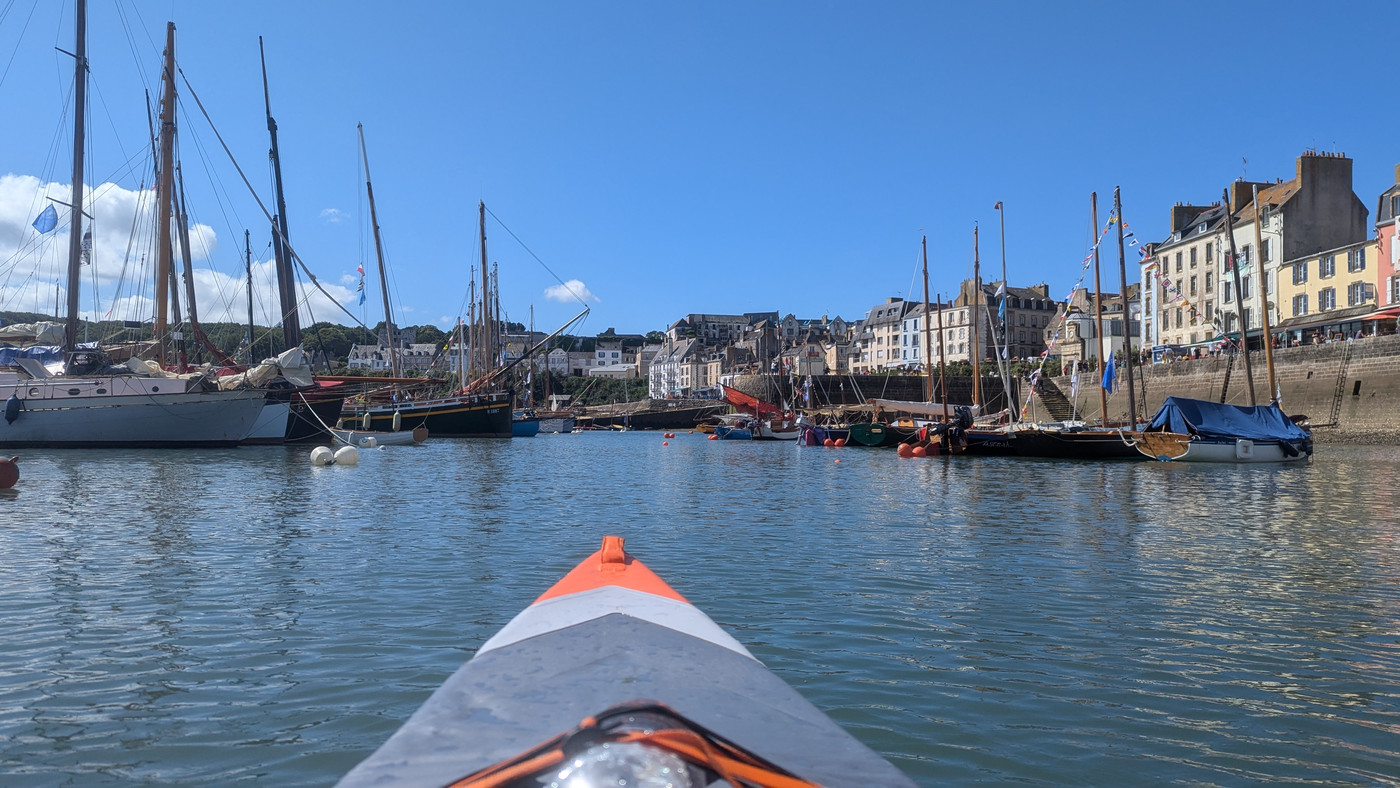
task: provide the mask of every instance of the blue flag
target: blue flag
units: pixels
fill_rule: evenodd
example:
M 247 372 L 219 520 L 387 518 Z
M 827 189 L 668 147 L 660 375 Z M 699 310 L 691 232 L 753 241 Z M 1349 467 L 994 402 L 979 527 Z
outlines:
M 32 224 L 35 229 L 43 235 L 54 230 L 57 224 L 57 211 L 51 203 L 44 211 L 39 214 Z
M 1114 393 L 1116 386 L 1116 363 L 1114 354 L 1110 353 L 1105 366 L 1101 387 L 1109 393 Z
M 364 305 L 366 297 L 363 289 L 361 289 L 359 297 L 359 305 Z

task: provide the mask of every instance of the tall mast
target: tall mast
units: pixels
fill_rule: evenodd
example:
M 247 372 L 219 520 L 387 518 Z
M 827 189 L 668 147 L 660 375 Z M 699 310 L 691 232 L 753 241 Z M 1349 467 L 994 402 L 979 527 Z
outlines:
M 1005 403 L 1009 422 L 1016 421 L 1016 410 L 1012 405 L 1009 366 L 1009 314 L 1004 307 L 1009 296 L 1009 284 L 1006 265 L 1004 207 L 1000 199 L 995 206 L 1000 218 L 1000 239 L 1002 294 L 998 312 L 1001 317 L 1001 348 L 998 356 L 999 362 L 998 366 L 1002 376 Z
M 1107 391 L 1101 386 L 1106 364 L 1103 342 L 1102 301 L 1101 295 L 1099 245 L 1096 240 L 1093 250 L 1095 291 L 1094 296 L 1094 306 L 1096 327 L 1098 372 L 1100 382 L 1099 391 L 1101 403 L 1100 422 L 1102 426 L 1107 426 Z M 1093 228 L 1097 233 L 1097 197 L 1096 192 L 1091 192 L 1091 211 Z M 1110 341 L 1109 353 L 1113 352 Z
M 972 364 L 972 398 L 974 407 L 980 406 L 982 397 L 980 378 L 980 364 L 981 350 L 979 340 L 978 326 L 980 319 L 980 312 L 979 308 L 981 289 L 979 248 L 978 239 L 978 227 L 974 225 L 974 262 L 973 303 L 971 308 L 972 348 L 971 356 Z
M 1261 219 L 1259 209 L 1258 185 L 1253 187 L 1253 213 L 1256 242 L 1259 257 L 1261 320 L 1268 381 L 1268 398 L 1271 403 L 1277 403 L 1277 388 L 1272 347 L 1272 334 L 1269 316 L 1267 284 L 1267 274 L 1264 269 Z
M 192 256 L 188 228 L 182 171 L 177 163 L 176 168 L 176 185 L 178 208 L 175 212 L 177 221 L 177 230 L 181 247 L 185 295 L 187 306 L 188 321 L 192 331 L 198 331 L 199 325 L 195 300 L 192 263 Z M 183 373 L 187 361 L 186 354 L 186 344 L 182 333 L 178 343 L 180 350 L 180 366 Z
M 479 201 L 479 218 L 481 257 L 482 292 L 481 309 L 481 336 L 483 352 L 482 360 L 483 375 L 491 369 L 494 350 L 492 323 L 493 316 L 490 306 L 490 279 L 487 260 L 484 201 Z
M 943 407 L 943 420 L 947 421 L 949 416 L 948 409 L 948 402 L 946 382 L 945 352 L 944 331 L 941 307 L 942 303 L 941 292 L 937 297 L 937 319 L 939 338 L 939 350 L 940 396 Z
M 76 348 L 80 298 L 84 177 L 85 112 L 87 64 L 86 51 L 86 0 L 78 0 L 76 7 L 75 38 L 75 102 L 71 205 L 70 247 L 67 275 L 67 313 L 65 327 L 64 350 L 70 353 Z
M 301 345 L 302 335 L 299 323 L 298 300 L 296 292 L 296 282 L 287 247 L 289 243 L 286 210 L 277 134 L 278 126 L 271 112 L 269 91 L 262 37 L 260 35 L 259 42 L 264 89 L 267 125 L 270 136 L 270 157 L 273 169 L 277 213 L 273 218 L 273 241 L 285 349 Z
M 930 312 L 928 277 L 927 248 L 926 235 L 921 240 L 923 267 L 923 320 L 924 351 L 923 364 L 926 375 L 926 401 L 933 402 L 933 395 L 932 366 Z
M 157 362 L 163 367 L 166 361 L 165 344 L 167 329 L 171 271 L 171 213 L 173 185 L 173 144 L 175 125 L 175 101 L 174 62 L 175 24 L 168 21 L 163 78 L 164 85 L 161 106 L 160 155 L 161 159 L 157 189 L 157 226 L 158 236 L 156 276 L 156 313 L 153 333 L 157 349 Z
M 253 293 L 251 263 L 250 231 L 245 229 L 245 262 L 247 277 L 248 317 L 249 359 L 250 366 L 256 357 L 254 350 L 255 336 L 253 308 Z
M 1118 241 L 1118 253 L 1122 294 L 1123 326 L 1125 341 L 1125 370 L 1129 407 L 1129 429 L 1137 429 L 1137 411 L 1134 384 L 1134 355 L 1131 351 L 1131 333 L 1129 329 L 1129 305 L 1124 242 L 1124 233 L 1121 203 L 1120 187 L 1115 186 L 1114 197 L 1114 214 L 1116 218 Z
M 385 331 L 391 365 L 391 375 L 396 378 L 401 377 L 401 359 L 395 345 L 395 335 L 387 277 L 383 254 L 380 230 L 374 200 L 362 124 L 357 124 L 357 128 L 365 170 L 367 194 L 382 290 L 385 319 Z
M 1257 405 L 1252 369 L 1248 346 L 1247 327 L 1245 319 L 1240 270 L 1240 264 L 1233 235 L 1233 207 L 1230 202 L 1229 192 L 1227 188 L 1224 192 L 1224 204 L 1226 213 L 1226 231 L 1229 247 L 1229 255 L 1228 260 L 1232 269 L 1237 314 L 1240 327 L 1240 345 L 1243 355 L 1251 406 Z

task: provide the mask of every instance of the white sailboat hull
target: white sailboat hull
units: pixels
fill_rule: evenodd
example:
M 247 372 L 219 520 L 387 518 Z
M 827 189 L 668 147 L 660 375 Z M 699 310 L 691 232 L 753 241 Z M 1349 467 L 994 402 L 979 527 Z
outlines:
M 12 395 L 22 401 L 13 421 L 0 418 L 0 447 L 158 447 L 233 446 L 246 439 L 257 422 L 266 404 L 266 391 L 254 390 L 212 391 L 186 391 L 187 380 L 117 376 L 90 377 L 0 381 L 0 400 L 8 401 Z

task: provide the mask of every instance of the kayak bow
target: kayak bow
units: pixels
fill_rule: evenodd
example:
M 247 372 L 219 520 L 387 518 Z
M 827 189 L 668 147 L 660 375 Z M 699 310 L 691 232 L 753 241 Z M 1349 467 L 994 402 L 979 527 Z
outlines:
M 716 780 L 753 786 L 846 785 L 914 785 L 910 779 L 849 734 L 760 663 L 742 645 L 625 550 L 622 538 L 609 536 L 599 551 L 586 559 L 491 638 L 429 698 L 383 746 L 344 777 L 340 785 L 455 785 L 470 786 L 580 784 L 647 785 L 647 775 L 666 775 L 658 784 L 702 786 Z M 599 767 L 610 782 L 586 782 L 587 771 Z

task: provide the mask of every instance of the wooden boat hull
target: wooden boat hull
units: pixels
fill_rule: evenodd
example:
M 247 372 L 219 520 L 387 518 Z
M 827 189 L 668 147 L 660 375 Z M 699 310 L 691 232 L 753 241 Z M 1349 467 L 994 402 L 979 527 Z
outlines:
M 963 453 L 970 455 L 985 456 L 1013 456 L 1017 454 L 1011 444 L 1013 439 L 1010 433 L 1004 429 L 974 429 L 965 430 L 964 435 L 966 443 Z
M 346 407 L 345 424 L 369 431 L 393 431 L 393 419 L 396 412 L 400 415 L 400 430 L 410 430 L 419 426 L 426 427 L 433 437 L 452 438 L 466 437 L 509 438 L 513 436 L 512 417 L 508 394 L 483 394 L 411 401 L 398 404 Z M 367 413 L 370 420 L 367 425 L 363 419 Z
M 1143 457 L 1163 461 L 1201 463 L 1233 463 L 1237 464 L 1307 462 L 1311 455 L 1311 450 L 1301 451 L 1289 444 L 1285 449 L 1286 442 L 1243 439 L 1206 439 L 1195 436 L 1172 433 L 1145 433 L 1136 447 Z
M 1102 460 L 1139 460 L 1143 457 L 1134 444 L 1134 433 L 1117 430 L 1090 430 L 1068 431 L 1028 427 L 1015 430 L 1010 441 L 1011 446 L 1017 456 L 1056 459 Z
M 789 774 L 827 786 L 911 786 L 915 783 L 851 736 L 758 661 L 740 643 L 623 549 L 622 539 L 606 537 L 602 549 L 585 560 L 490 639 L 430 697 L 386 743 L 342 779 L 340 786 L 405 785 L 444 785 L 518 759 L 526 751 L 611 709 L 637 701 L 659 704 Z M 594 752 L 608 730 L 598 725 L 592 734 L 563 742 L 548 763 L 523 768 L 511 785 L 545 785 L 566 765 Z
M 869 423 L 858 423 L 849 425 L 849 436 L 851 444 L 873 447 L 892 446 L 898 443 L 900 438 L 887 424 L 880 422 L 871 422 Z
M 319 390 L 299 392 L 292 397 L 285 442 L 292 443 L 322 441 L 327 438 L 326 428 L 335 426 L 341 418 L 345 403 L 344 396 L 330 387 Z

